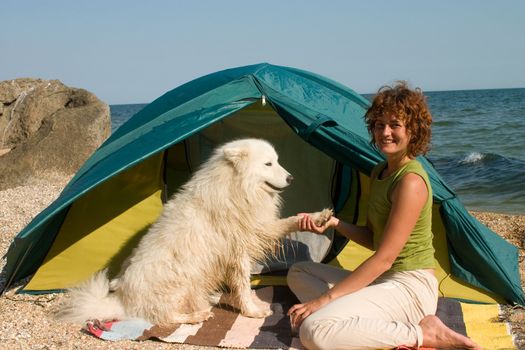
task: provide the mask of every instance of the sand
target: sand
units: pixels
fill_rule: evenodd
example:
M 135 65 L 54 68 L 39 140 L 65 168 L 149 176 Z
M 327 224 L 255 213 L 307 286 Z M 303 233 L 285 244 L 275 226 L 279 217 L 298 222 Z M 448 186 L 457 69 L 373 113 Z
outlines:
M 127 341 L 114 343 L 106 342 L 84 333 L 79 326 L 57 322 L 50 315 L 63 298 L 63 294 L 48 294 L 39 296 L 19 295 L 15 291 L 24 283 L 18 283 L 7 291 L 0 299 L 0 347 L 7 349 L 197 349 L 211 349 L 206 347 L 171 344 L 154 341 L 139 342 Z M 5 255 L 14 236 L 57 197 L 62 189 L 69 180 L 67 176 L 56 174 L 45 179 L 33 179 L 26 185 L 0 192 L 0 255 Z M 519 262 L 522 281 L 525 281 L 525 261 L 524 257 L 525 235 L 525 216 L 478 212 L 471 212 L 478 220 L 519 248 L 520 253 Z M 510 324 L 518 349 L 525 349 L 525 309 L 518 307 L 504 306 L 501 319 Z M 6 283 L 3 272 L 0 276 L 0 287 Z M 1 259 L 0 269 L 5 265 L 5 260 Z

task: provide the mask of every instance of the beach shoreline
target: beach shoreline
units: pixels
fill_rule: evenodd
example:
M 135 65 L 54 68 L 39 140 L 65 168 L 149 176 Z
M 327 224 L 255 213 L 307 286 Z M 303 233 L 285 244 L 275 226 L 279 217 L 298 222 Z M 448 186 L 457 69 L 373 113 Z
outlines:
M 86 349 L 122 349 L 216 349 L 207 347 L 164 343 L 154 341 L 138 342 L 129 341 L 113 343 L 104 342 L 80 330 L 80 326 L 56 322 L 50 315 L 63 298 L 63 294 L 30 295 L 15 293 L 22 283 L 16 283 L 0 299 L 0 341 L 6 348 L 55 349 L 65 348 Z M 0 253 L 4 256 L 8 249 L 12 240 L 37 214 L 48 206 L 60 193 L 71 177 L 59 174 L 49 174 L 44 178 L 36 178 L 29 181 L 26 185 L 0 191 Z M 525 215 L 506 214 L 470 211 L 472 216 L 502 237 L 519 248 L 519 266 L 523 289 L 525 277 Z M 502 311 L 501 320 L 510 324 L 518 349 L 525 349 L 525 310 L 505 305 Z M 0 286 L 5 285 L 5 277 L 2 273 L 0 277 Z M 6 261 L 2 259 L 0 265 L 3 270 Z

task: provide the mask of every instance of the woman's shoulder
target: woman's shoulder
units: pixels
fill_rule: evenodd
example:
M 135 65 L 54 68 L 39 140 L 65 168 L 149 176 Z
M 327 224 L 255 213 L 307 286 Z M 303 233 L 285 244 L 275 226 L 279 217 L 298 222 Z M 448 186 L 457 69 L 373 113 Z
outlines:
M 412 186 L 420 186 L 423 184 L 425 184 L 427 188 L 431 188 L 429 176 L 424 167 L 418 160 L 414 159 L 405 165 L 398 175 L 396 182 L 402 181 L 403 179 L 405 183 L 412 184 Z
M 420 174 L 427 174 L 426 171 L 421 163 L 416 159 L 411 159 L 402 169 L 404 173 L 412 173 L 414 172 Z
M 406 163 L 394 176 L 395 178 L 393 182 L 396 183 L 400 182 L 401 180 L 408 181 L 419 181 L 423 180 L 427 185 L 429 182 L 428 175 L 423 166 L 418 160 L 414 159 Z

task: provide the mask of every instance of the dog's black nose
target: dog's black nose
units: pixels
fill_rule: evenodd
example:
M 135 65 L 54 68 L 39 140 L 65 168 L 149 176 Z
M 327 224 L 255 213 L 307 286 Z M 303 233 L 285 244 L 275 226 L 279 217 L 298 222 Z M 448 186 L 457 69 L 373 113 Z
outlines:
M 286 179 L 287 183 L 290 184 L 291 184 L 291 183 L 293 180 L 294 179 L 292 175 L 288 175 Z

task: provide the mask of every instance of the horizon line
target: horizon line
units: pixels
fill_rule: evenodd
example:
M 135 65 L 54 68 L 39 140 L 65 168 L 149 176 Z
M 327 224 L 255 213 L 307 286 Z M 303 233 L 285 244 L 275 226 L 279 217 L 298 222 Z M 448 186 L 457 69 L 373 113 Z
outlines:
M 439 90 L 423 90 L 423 94 L 430 93 L 452 92 L 469 91 L 479 91 L 502 90 L 510 90 L 525 89 L 525 87 L 507 87 L 505 88 L 485 88 L 465 89 L 461 89 Z M 154 101 L 155 99 L 149 102 L 142 102 L 120 103 L 106 103 L 110 106 L 131 105 L 146 105 Z M 377 92 L 365 93 L 360 93 L 356 91 L 360 95 L 373 95 Z M 166 92 L 171 91 L 170 89 Z M 157 96 L 161 97 L 162 95 Z

